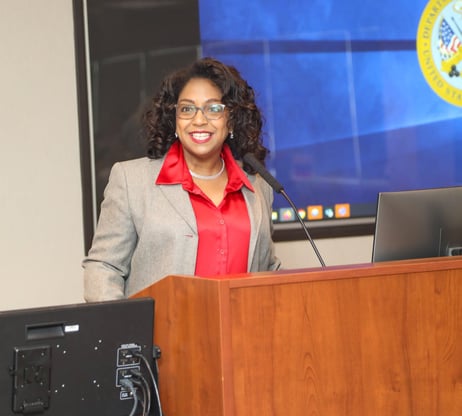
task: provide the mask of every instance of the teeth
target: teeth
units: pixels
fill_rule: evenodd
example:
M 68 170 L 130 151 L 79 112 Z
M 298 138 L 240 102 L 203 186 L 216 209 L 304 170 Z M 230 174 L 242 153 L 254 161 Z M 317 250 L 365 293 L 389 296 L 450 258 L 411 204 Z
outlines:
M 208 133 L 193 133 L 192 135 L 194 139 L 199 140 L 204 140 L 209 138 L 210 136 L 210 134 Z

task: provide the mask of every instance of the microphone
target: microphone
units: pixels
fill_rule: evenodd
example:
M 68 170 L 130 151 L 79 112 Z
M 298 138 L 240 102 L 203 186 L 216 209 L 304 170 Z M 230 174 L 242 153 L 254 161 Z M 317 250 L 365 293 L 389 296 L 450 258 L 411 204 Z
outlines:
M 247 153 L 243 156 L 243 160 L 247 163 L 272 187 L 274 191 L 283 195 L 290 205 L 294 211 L 297 218 L 301 224 L 308 239 L 322 267 L 326 267 L 325 263 L 316 246 L 304 222 L 300 216 L 297 209 L 294 204 L 285 191 L 283 187 L 276 179 L 263 165 L 252 153 Z

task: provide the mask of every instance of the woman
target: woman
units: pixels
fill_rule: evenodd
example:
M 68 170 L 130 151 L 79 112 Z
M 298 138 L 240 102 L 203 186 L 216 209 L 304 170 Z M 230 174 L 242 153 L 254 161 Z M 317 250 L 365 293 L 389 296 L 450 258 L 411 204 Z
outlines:
M 273 196 L 271 188 L 245 164 L 236 161 L 249 152 L 263 163 L 267 152 L 261 141 L 262 116 L 255 103 L 254 92 L 236 69 L 211 58 L 204 58 L 166 78 L 144 117 L 144 131 L 148 145 L 148 157 L 114 164 L 111 171 L 91 249 L 83 262 L 86 301 L 99 301 L 128 297 L 167 275 L 194 275 L 203 277 L 279 269 L 281 263 L 274 255 L 271 215 Z

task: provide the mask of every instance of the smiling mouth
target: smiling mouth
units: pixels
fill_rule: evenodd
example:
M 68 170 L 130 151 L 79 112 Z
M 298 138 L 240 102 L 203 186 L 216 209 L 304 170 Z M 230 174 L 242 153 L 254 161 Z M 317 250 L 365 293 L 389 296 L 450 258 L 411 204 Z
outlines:
M 207 133 L 203 132 L 205 133 L 192 133 L 191 136 L 192 140 L 197 143 L 204 143 L 210 140 L 212 136 L 212 134 L 211 133 Z

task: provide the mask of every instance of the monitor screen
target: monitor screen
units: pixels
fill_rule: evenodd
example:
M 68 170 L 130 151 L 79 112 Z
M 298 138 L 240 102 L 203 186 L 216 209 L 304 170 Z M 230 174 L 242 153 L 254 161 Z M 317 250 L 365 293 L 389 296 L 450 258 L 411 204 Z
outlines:
M 315 228 L 370 221 L 372 230 L 378 192 L 453 186 L 462 185 L 462 124 L 460 107 L 439 97 L 432 89 L 426 79 L 418 56 L 418 31 L 429 18 L 428 0 L 390 0 L 377 14 L 375 2 L 330 0 L 285 2 L 268 0 L 236 0 L 232 2 L 221 0 L 199 1 L 201 46 L 202 55 L 216 57 L 239 68 L 254 89 L 265 117 L 265 142 L 271 151 L 266 165 L 285 188 L 303 217 Z M 454 40 L 460 44 L 462 23 L 461 2 L 453 2 L 458 4 L 458 12 L 449 4 L 433 12 L 435 41 L 438 45 L 438 25 L 448 24 L 454 31 Z M 273 215 L 276 232 L 291 227 L 299 228 L 293 210 L 281 195 L 276 194 Z M 441 78 L 454 85 L 454 93 L 461 101 L 462 77 L 442 73 Z M 440 51 L 435 50 L 435 59 L 440 60 Z
M 378 192 L 454 186 L 462 186 L 462 11 L 461 0 L 446 2 L 423 0 L 390 0 L 377 12 L 377 2 L 333 0 L 292 1 L 268 0 L 201 0 L 109 2 L 104 0 L 84 1 L 88 13 L 88 33 L 78 44 L 82 73 L 90 68 L 92 134 L 82 141 L 85 206 L 86 243 L 88 249 L 111 165 L 115 162 L 144 155 L 144 147 L 139 140 L 139 118 L 145 99 L 153 94 L 166 73 L 201 56 L 212 56 L 237 67 L 255 91 L 257 102 L 264 115 L 264 142 L 270 151 L 266 166 L 283 186 L 315 236 L 342 236 L 347 226 L 363 225 L 367 234 L 372 234 Z M 303 238 L 294 210 L 281 194 L 275 193 L 273 214 L 276 240 Z M 89 93 L 83 77 L 79 81 L 82 98 Z M 89 63 L 82 59 L 88 55 L 79 46 L 89 40 Z M 83 116 L 81 134 L 85 134 L 89 122 Z M 85 27 L 82 20 L 76 19 L 76 28 Z M 78 113 L 84 115 L 88 109 L 84 104 Z M 432 42 L 424 43 L 431 34 Z M 446 42 L 453 42 L 452 51 Z
M 153 338 L 154 300 L 149 298 L 89 303 L 6 311 L 0 312 L 0 415 L 5 416 L 24 414 L 42 414 L 46 416 L 64 416 L 101 415 L 122 416 L 147 414 L 142 412 L 139 398 L 142 387 L 133 388 L 122 379 L 134 379 L 133 374 L 141 373 L 143 378 L 148 381 L 150 376 L 147 364 L 153 365 Z M 130 413 L 136 405 L 136 413 Z
M 449 187 L 404 191 L 379 193 L 378 199 L 372 261 L 376 262 L 383 261 L 457 255 L 462 255 L 462 187 Z

